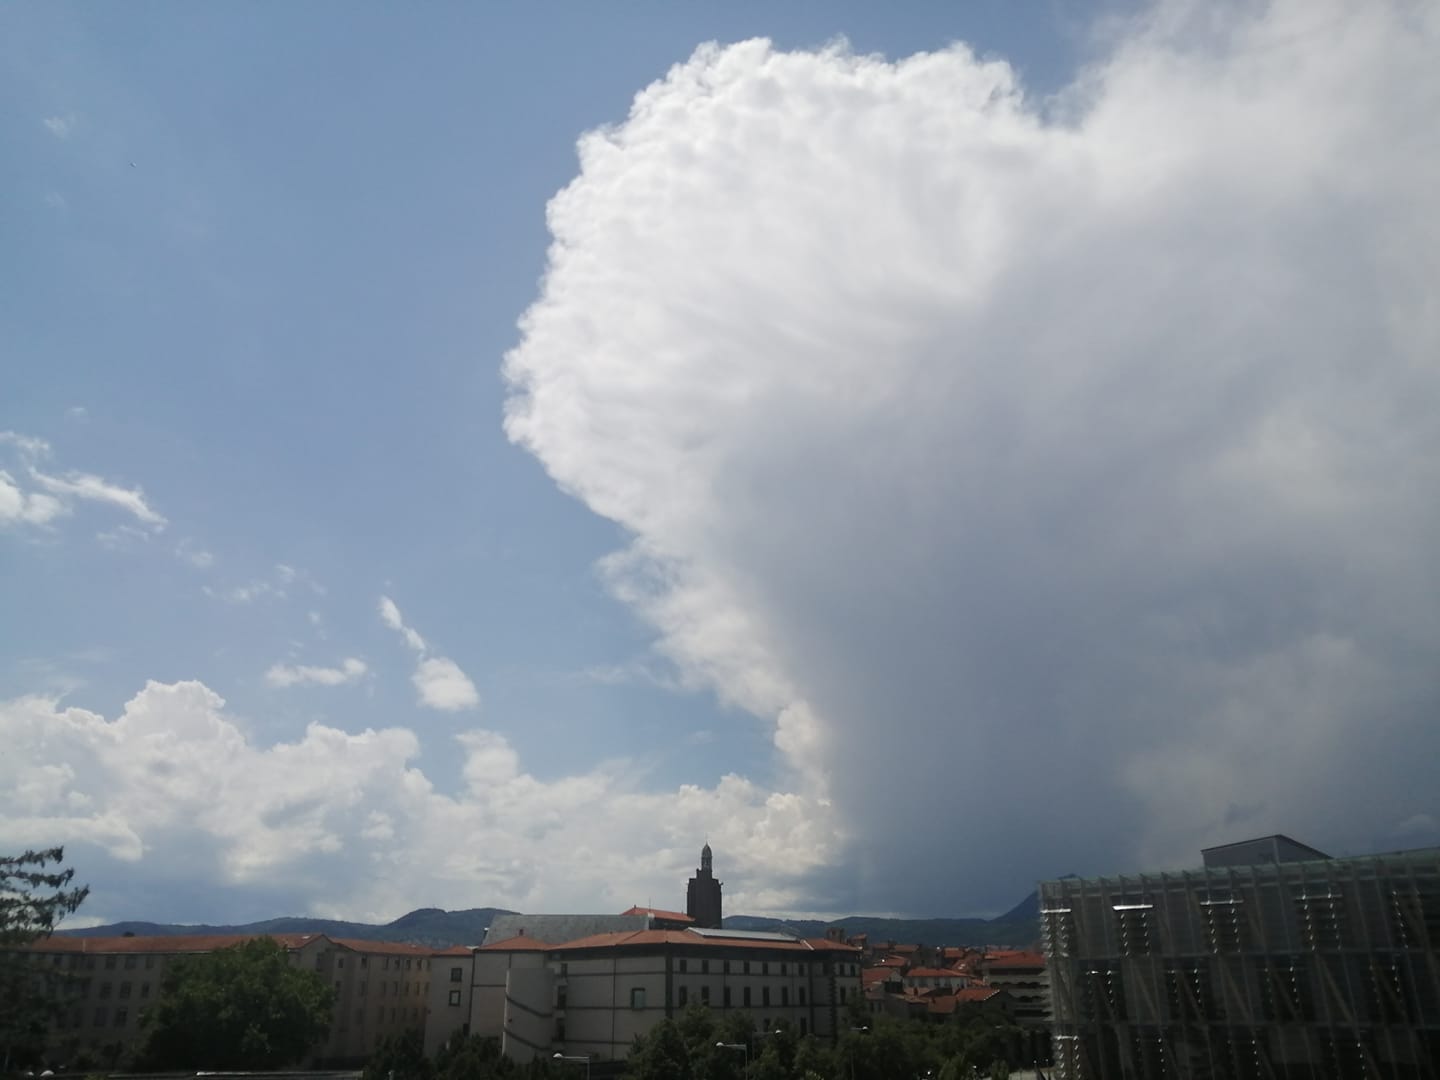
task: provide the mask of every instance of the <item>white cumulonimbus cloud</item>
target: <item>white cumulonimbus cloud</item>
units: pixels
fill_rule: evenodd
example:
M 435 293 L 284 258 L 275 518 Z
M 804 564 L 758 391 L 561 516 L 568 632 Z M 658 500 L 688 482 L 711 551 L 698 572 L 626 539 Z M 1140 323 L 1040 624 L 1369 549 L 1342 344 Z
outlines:
M 828 858 L 829 838 L 811 824 L 817 817 L 801 799 L 771 794 L 735 775 L 712 787 L 645 791 L 640 774 L 621 760 L 598 765 L 583 774 L 541 780 L 523 769 L 516 753 L 500 733 L 472 729 L 456 737 L 463 784 L 454 793 L 441 793 L 413 763 L 421 748 L 413 732 L 400 728 L 351 733 L 314 723 L 294 742 L 257 744 L 208 686 L 195 682 L 147 684 L 114 720 L 37 695 L 0 704 L 0 851 L 58 843 L 95 888 L 87 909 L 101 914 L 153 909 L 166 879 L 221 881 L 231 894 L 291 898 L 313 914 L 386 921 L 425 903 L 457 909 L 492 904 L 522 910 L 621 910 L 648 897 L 679 896 L 707 829 L 726 866 L 767 887 L 731 892 L 748 909 L 792 905 L 785 883 Z
M 417 653 L 416 669 L 412 676 L 419 704 L 442 711 L 457 711 L 479 707 L 480 702 L 479 693 L 472 681 L 456 662 L 447 657 L 429 655 L 429 648 L 424 638 L 415 630 L 405 623 L 397 605 L 388 596 L 381 596 L 378 607 L 381 619 L 386 626 L 400 634 L 407 646 Z
M 353 657 L 344 659 L 338 667 L 328 667 L 276 664 L 267 670 L 264 677 L 267 684 L 279 688 L 301 685 L 334 686 L 357 682 L 367 674 L 369 668 L 363 661 Z
M 1010 67 L 958 47 L 892 62 L 835 48 L 782 53 L 763 41 L 704 47 L 638 96 L 627 119 L 581 140 L 579 176 L 549 204 L 549 271 L 505 366 L 512 388 L 506 429 L 564 488 L 635 537 L 602 566 L 615 591 L 655 626 L 658 646 L 691 682 L 776 723 L 776 748 L 834 807 L 834 824 L 850 838 L 843 864 L 815 882 L 815 906 L 950 911 L 1005 905 L 1042 875 L 1194 863 L 1199 845 L 1280 829 L 1337 849 L 1368 850 L 1437 817 L 1440 559 L 1440 154 L 1432 108 L 1440 86 L 1440 7 L 1399 2 L 1280 0 L 1269 4 L 1161 2 L 1117 34 L 1108 53 L 1053 100 L 1028 100 Z

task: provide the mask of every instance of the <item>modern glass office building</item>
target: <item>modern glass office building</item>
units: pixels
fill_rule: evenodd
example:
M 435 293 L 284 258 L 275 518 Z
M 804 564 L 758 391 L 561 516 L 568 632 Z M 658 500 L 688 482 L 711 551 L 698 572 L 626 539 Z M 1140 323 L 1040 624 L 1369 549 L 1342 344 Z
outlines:
M 1206 850 L 1202 869 L 1044 882 L 1040 889 L 1042 928 L 1052 981 L 1054 1058 L 1059 1075 L 1069 1080 L 1170 1077 L 1223 1080 L 1402 1078 L 1440 1078 L 1440 848 L 1333 859 L 1284 836 Z

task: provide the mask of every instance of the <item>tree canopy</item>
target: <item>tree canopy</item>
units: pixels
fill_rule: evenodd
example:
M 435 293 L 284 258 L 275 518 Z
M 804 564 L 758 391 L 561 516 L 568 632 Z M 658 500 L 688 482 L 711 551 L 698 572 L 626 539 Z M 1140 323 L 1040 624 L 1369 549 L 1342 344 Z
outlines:
M 335 993 L 319 974 L 292 966 L 286 950 L 272 939 L 261 937 L 207 954 L 183 957 L 174 962 L 167 973 L 159 1002 L 145 1015 L 148 1032 L 140 1059 L 148 1069 L 209 1069 L 234 1070 L 270 1069 L 297 1063 L 328 1033 Z
M 50 983 L 59 976 L 40 968 L 23 948 L 48 937 L 63 918 L 77 910 L 88 894 L 88 887 L 71 887 L 74 869 L 61 869 L 64 857 L 63 847 L 27 851 L 17 856 L 0 856 L 0 1062 L 0 1069 L 7 1069 L 11 1063 L 36 1057 L 43 1046 L 48 1025 L 59 1003 Z

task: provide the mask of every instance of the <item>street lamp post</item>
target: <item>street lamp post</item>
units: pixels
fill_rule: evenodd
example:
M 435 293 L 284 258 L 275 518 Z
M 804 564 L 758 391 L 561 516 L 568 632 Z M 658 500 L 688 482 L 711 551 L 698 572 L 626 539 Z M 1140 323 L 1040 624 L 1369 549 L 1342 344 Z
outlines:
M 715 1044 L 716 1048 L 720 1048 L 732 1051 L 740 1051 L 744 1056 L 744 1062 L 745 1074 L 748 1075 L 749 1055 L 749 1047 L 748 1043 L 727 1043 L 722 1041 Z
M 849 1063 L 850 1065 L 850 1075 L 849 1080 L 855 1080 L 856 1076 L 855 1063 L 855 1047 L 853 1039 L 850 1045 Z M 866 1026 L 851 1026 L 849 1030 L 853 1033 L 868 1033 L 870 1027 Z
M 583 1062 L 585 1066 L 585 1076 L 586 1080 L 590 1080 L 590 1069 L 591 1059 L 590 1055 L 568 1055 L 558 1052 L 553 1055 L 553 1059 L 557 1061 L 572 1062 Z

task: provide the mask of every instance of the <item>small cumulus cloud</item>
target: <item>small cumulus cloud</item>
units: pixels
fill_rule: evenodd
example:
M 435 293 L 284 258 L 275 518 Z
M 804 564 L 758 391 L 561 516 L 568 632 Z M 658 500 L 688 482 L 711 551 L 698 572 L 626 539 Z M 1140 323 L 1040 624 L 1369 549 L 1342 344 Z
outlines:
M 336 667 L 273 665 L 264 675 L 266 683 L 273 687 L 282 688 L 300 685 L 337 686 L 356 682 L 366 675 L 368 667 L 362 660 L 355 658 L 346 658 Z
M 42 469 L 39 464 L 52 456 L 52 449 L 47 440 L 4 430 L 0 435 L 0 445 L 8 446 L 17 460 L 16 472 L 0 469 L 0 524 L 48 525 L 58 518 L 72 514 L 80 503 L 93 503 L 118 508 L 157 533 L 167 525 L 166 518 L 151 506 L 141 489 L 127 487 L 91 473 L 73 470 L 57 474 Z
M 305 571 L 283 564 L 277 564 L 268 575 L 242 584 L 223 588 L 206 585 L 201 587 L 204 594 L 234 605 L 249 605 L 265 599 L 284 600 L 290 597 L 292 586 L 299 582 L 315 594 L 323 594 L 324 588 Z
M 175 550 L 176 556 L 196 569 L 208 569 L 215 564 L 216 558 L 212 552 L 196 545 L 193 541 L 187 538 L 180 541 Z
M 420 704 L 443 711 L 456 711 L 478 707 L 480 698 L 474 683 L 456 662 L 447 657 L 429 655 L 430 650 L 424 638 L 413 628 L 406 624 L 396 603 L 387 596 L 382 596 L 378 604 L 379 616 L 385 625 L 398 633 L 409 648 L 418 654 L 416 669 L 412 676 Z
M 43 118 L 41 122 L 46 129 L 57 138 L 63 140 L 68 139 L 74 130 L 77 122 L 76 113 L 70 112 L 65 114 L 59 114 Z
M 412 679 L 422 704 L 444 711 L 456 711 L 479 706 L 479 694 L 473 683 L 454 661 L 444 657 L 432 657 L 420 660 Z

